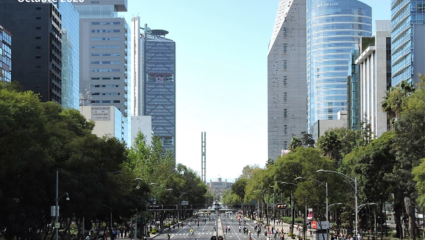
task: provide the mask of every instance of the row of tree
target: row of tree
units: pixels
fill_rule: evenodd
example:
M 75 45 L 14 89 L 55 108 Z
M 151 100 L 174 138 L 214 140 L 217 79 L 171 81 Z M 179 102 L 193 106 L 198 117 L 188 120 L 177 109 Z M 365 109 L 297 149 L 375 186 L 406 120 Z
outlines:
M 143 136 L 139 134 L 133 147 L 129 150 L 125 144 L 112 137 L 98 137 L 92 133 L 94 122 L 86 120 L 76 109 L 62 109 L 60 105 L 52 102 L 40 102 L 39 96 L 29 91 L 23 92 L 17 84 L 1 83 L 0 88 L 0 232 L 4 232 L 6 239 L 20 238 L 21 239 L 53 239 L 52 223 L 54 219 L 51 215 L 50 207 L 55 205 L 56 179 L 56 172 L 59 171 L 59 196 L 69 193 L 70 201 L 61 198 L 59 203 L 60 207 L 61 236 L 66 237 L 72 224 L 77 224 L 80 230 L 83 217 L 89 230 L 94 222 L 99 226 L 110 221 L 111 212 L 115 223 L 123 223 L 136 214 L 146 210 L 146 203 L 155 198 L 157 204 L 176 204 L 182 200 L 187 200 L 194 204 L 204 204 L 207 188 L 194 171 L 181 164 L 176 166 L 171 154 L 164 151 L 160 139 L 154 137 L 151 143 L 147 144 Z
M 415 223 L 415 209 L 422 213 L 425 205 L 425 79 L 421 76 L 421 82 L 415 87 L 411 84 L 404 82 L 398 87 L 394 87 L 389 90 L 387 96 L 382 103 L 382 110 L 388 114 L 390 130 L 378 138 L 375 137 L 369 124 L 363 122 L 359 130 L 354 130 L 342 128 L 328 131 L 315 142 L 309 134 L 303 133 L 301 138 L 293 137 L 290 146 L 290 153 L 275 160 L 269 159 L 264 168 L 253 168 L 248 166 L 251 170 L 249 175 L 244 174 L 224 196 L 223 200 L 229 204 L 243 202 L 248 203 L 255 199 L 265 203 L 270 200 L 266 197 L 274 193 L 282 193 L 288 197 L 293 191 L 297 206 L 301 211 L 306 205 L 313 208 L 318 219 L 325 219 L 325 193 L 323 184 L 307 179 L 295 181 L 297 177 L 309 178 L 314 179 L 322 183 L 328 183 L 329 191 L 329 203 L 344 203 L 341 209 L 345 212 L 341 218 L 352 230 L 354 217 L 354 187 L 350 179 L 344 178 L 341 174 L 353 179 L 357 177 L 359 204 L 370 203 L 377 203 L 378 215 L 381 222 L 385 220 L 385 214 L 381 215 L 385 205 L 389 203 L 393 210 L 397 233 L 395 237 L 400 237 L 404 223 L 402 219 L 409 220 L 409 236 L 414 239 L 418 229 Z M 363 214 L 360 210 L 360 229 L 367 229 L 367 219 L 361 218 Z M 320 169 L 335 171 L 342 174 L 316 172 Z

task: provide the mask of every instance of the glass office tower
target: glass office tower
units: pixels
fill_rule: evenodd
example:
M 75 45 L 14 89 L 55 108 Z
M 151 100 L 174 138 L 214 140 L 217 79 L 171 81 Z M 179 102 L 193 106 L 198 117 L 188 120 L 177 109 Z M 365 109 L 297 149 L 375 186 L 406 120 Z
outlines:
M 79 14 L 71 2 L 57 2 L 62 18 L 62 70 L 61 74 L 62 76 L 62 108 L 68 108 L 79 109 Z
M 11 82 L 11 75 L 12 67 L 11 54 L 12 36 L 10 32 L 9 32 L 0 25 L 0 81 Z
M 391 5 L 391 26 L 392 30 L 391 37 L 392 42 L 391 47 L 392 55 L 391 60 L 392 70 L 392 86 L 396 86 L 403 81 L 418 81 L 418 73 L 424 74 L 425 71 L 424 60 L 422 56 L 423 52 L 424 27 L 425 19 L 425 0 L 392 0 Z M 416 38 L 418 41 L 416 45 L 415 42 Z M 415 61 L 416 58 L 419 61 Z
M 176 72 L 175 70 L 176 66 L 175 62 L 176 56 L 176 43 L 172 40 L 165 37 L 168 32 L 164 30 L 151 30 L 145 25 L 145 31 L 142 37 L 141 42 L 142 56 L 143 56 L 141 77 L 143 86 L 143 90 L 140 98 L 142 110 L 144 116 L 152 116 L 152 128 L 154 135 L 160 137 L 165 150 L 170 150 L 175 157 L 176 110 Z
M 311 134 L 312 128 L 317 120 L 330 120 L 337 119 L 337 113 L 342 110 L 347 110 L 347 74 L 351 50 L 359 43 L 359 38 L 365 36 L 371 36 L 372 32 L 372 14 L 371 7 L 357 0 L 308 0 L 307 7 L 307 62 L 308 114 L 308 129 Z

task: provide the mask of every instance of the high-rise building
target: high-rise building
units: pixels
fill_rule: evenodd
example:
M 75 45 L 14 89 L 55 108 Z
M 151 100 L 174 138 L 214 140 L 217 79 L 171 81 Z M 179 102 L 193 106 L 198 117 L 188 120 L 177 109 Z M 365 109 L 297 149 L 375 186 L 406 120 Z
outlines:
M 9 32 L 0 25 L 0 81 L 11 82 L 11 73 L 12 69 L 11 54 L 12 36 L 10 32 Z
M 370 124 L 372 132 L 378 137 L 379 137 L 388 130 L 389 120 L 386 113 L 382 110 L 381 103 L 386 95 L 386 91 L 390 89 L 391 85 L 391 22 L 389 21 L 376 21 L 376 32 L 374 37 L 370 38 L 362 38 L 360 46 L 362 52 L 355 62 L 355 64 L 359 65 L 359 74 L 360 100 L 359 104 L 360 110 L 360 121 L 365 123 Z
M 143 29 L 144 31 L 140 33 L 140 21 L 139 17 L 132 18 L 132 28 L 133 32 L 132 37 L 133 68 L 132 77 L 132 116 L 151 116 L 153 137 L 159 137 L 165 150 L 170 150 L 175 158 L 176 134 L 176 66 L 175 62 L 176 56 L 176 45 L 174 41 L 165 37 L 169 31 L 161 30 L 151 30 L 146 24 Z
M 12 61 L 13 69 L 11 79 L 19 82 L 24 90 L 29 90 L 40 94 L 41 101 L 53 101 L 61 104 L 62 100 L 62 50 L 61 15 L 56 5 L 51 3 L 35 3 L 21 2 L 14 0 L 0 0 L 0 22 L 4 28 L 8 29 L 13 36 L 12 55 Z
M 79 50 L 79 13 L 71 2 L 58 1 L 57 4 L 62 17 L 62 75 L 62 107 L 67 108 L 79 109 Z
M 128 47 L 128 26 L 125 19 L 118 17 L 118 12 L 123 12 L 127 11 L 127 0 L 104 0 L 100 1 L 93 1 L 75 2 L 73 3 L 80 15 L 79 27 L 80 33 L 80 53 L 79 57 L 80 83 L 79 89 L 81 98 L 80 105 L 107 106 L 115 106 L 125 117 L 129 117 L 127 109 L 129 104 L 128 89 L 128 74 L 129 70 Z
M 164 150 L 169 151 L 169 149 L 175 158 L 176 115 L 176 81 L 175 61 L 176 45 L 174 41 L 165 37 L 169 31 L 161 30 L 152 30 L 146 25 L 141 28 L 139 17 L 132 17 L 132 44 L 131 48 L 132 56 L 132 98 L 132 119 L 138 119 L 136 123 L 132 123 L 132 128 L 140 129 L 145 136 L 160 137 Z M 139 131 L 133 131 L 132 141 Z M 151 128 L 148 127 L 151 123 Z
M 351 51 L 349 59 L 349 64 L 347 80 L 347 127 L 350 129 L 355 130 L 359 129 L 360 125 L 360 109 L 359 105 L 360 99 L 359 68 L 359 65 L 355 64 L 356 60 L 359 56 L 360 52 L 358 47 L 357 47 Z
M 282 150 L 287 150 L 293 135 L 299 135 L 306 130 L 306 122 L 307 88 L 305 79 L 306 67 L 306 0 L 280 0 L 272 37 L 269 45 L 268 58 L 268 157 L 274 159 L 281 154 Z
M 152 116 L 152 129 L 155 135 L 161 139 L 163 146 L 166 151 L 170 150 L 175 157 L 176 149 L 176 60 L 176 43 L 172 40 L 165 37 L 169 31 L 161 30 L 151 30 L 145 25 L 141 43 L 141 52 L 143 60 L 142 62 L 141 81 L 143 85 L 142 106 L 143 115 L 148 116 Z
M 415 82 L 419 81 L 419 73 L 425 74 L 425 46 L 422 41 L 425 37 L 425 1 L 421 0 L 391 0 L 391 25 L 392 29 L 391 36 L 391 50 L 392 54 L 391 58 L 392 72 L 392 86 L 396 86 L 403 81 Z
M 371 7 L 357 0 L 307 0 L 307 77 L 308 99 L 308 129 L 310 133 L 315 122 L 318 120 L 330 120 L 337 119 L 337 112 L 347 110 L 347 74 L 351 50 L 359 43 L 359 38 L 365 36 L 371 36 L 372 32 L 372 14 Z

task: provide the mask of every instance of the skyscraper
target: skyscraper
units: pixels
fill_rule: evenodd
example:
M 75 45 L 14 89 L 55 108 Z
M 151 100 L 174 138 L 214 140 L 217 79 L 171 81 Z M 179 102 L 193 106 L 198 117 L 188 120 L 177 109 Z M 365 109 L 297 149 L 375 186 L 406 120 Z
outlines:
M 151 116 L 152 128 L 155 137 L 159 137 L 165 150 L 170 150 L 175 157 L 176 135 L 176 67 L 175 63 L 176 45 L 174 41 L 165 37 L 169 31 L 161 30 L 152 30 L 145 25 L 142 32 L 139 31 L 140 28 L 139 17 L 132 18 L 133 33 L 132 48 L 134 65 L 132 75 L 132 116 Z
M 11 73 L 12 69 L 11 54 L 12 36 L 10 32 L 9 32 L 0 25 L 0 81 L 11 82 Z
M 79 34 L 79 13 L 71 2 L 59 2 L 58 0 L 57 4 L 62 17 L 62 70 L 61 74 L 62 80 L 62 107 L 67 108 L 79 109 Z
M 80 105 L 107 106 L 115 106 L 126 118 L 128 115 L 128 77 L 129 66 L 128 51 L 128 26 L 124 18 L 118 18 L 118 12 L 123 12 L 127 11 L 127 0 L 104 0 L 102 1 L 91 1 L 77 2 L 73 3 L 80 15 L 79 27 L 80 31 L 80 84 L 79 88 L 81 98 Z
M 357 0 L 307 0 L 307 56 L 308 120 L 308 129 L 310 133 L 315 122 L 318 120 L 330 120 L 337 119 L 338 112 L 342 110 L 347 110 L 347 74 L 351 50 L 355 48 L 359 43 L 359 38 L 363 36 L 371 36 L 372 32 L 372 14 L 371 7 Z
M 15 0 L 0 0 L 0 23 L 15 37 L 12 46 L 12 61 L 13 69 L 11 79 L 19 82 L 22 86 L 24 90 L 30 90 L 40 94 L 41 101 L 52 101 L 62 104 L 62 50 L 61 15 L 56 5 L 49 3 L 35 3 L 19 2 Z
M 396 86 L 405 80 L 408 81 L 418 82 L 418 73 L 425 74 L 425 47 L 422 40 L 425 38 L 425 1 L 421 0 L 391 0 L 391 25 L 392 29 L 391 38 L 391 48 L 392 82 L 392 86 Z
M 293 135 L 300 135 L 302 131 L 306 130 L 306 122 L 307 88 L 305 79 L 306 67 L 306 0 L 280 0 L 272 37 L 269 45 L 268 60 L 268 157 L 274 159 L 281 154 L 282 149 L 287 150 Z

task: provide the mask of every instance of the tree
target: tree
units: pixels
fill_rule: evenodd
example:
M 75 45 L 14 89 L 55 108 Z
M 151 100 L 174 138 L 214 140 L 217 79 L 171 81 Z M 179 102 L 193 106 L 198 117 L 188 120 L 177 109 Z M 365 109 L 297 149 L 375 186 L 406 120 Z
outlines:
M 274 164 L 274 160 L 270 158 L 266 161 L 266 165 L 265 163 L 266 168 L 272 166 Z
M 244 201 L 245 197 L 245 189 L 248 183 L 248 179 L 244 178 L 240 178 L 233 184 L 231 188 L 233 193 L 241 200 L 239 201 Z
M 302 141 L 298 138 L 294 136 L 295 137 L 292 137 L 289 147 L 289 150 L 294 151 L 299 147 L 302 147 Z
M 325 134 L 318 139 L 318 148 L 322 151 L 323 155 L 332 159 L 337 163 L 342 157 L 341 152 L 340 154 L 341 148 L 341 142 L 336 134 L 333 130 L 330 130 L 325 132 Z
M 302 136 L 300 140 L 301 140 L 303 146 L 309 147 L 313 147 L 314 149 L 315 140 L 313 138 L 312 134 L 308 134 L 308 133 L 304 131 L 302 132 L 301 133 Z

